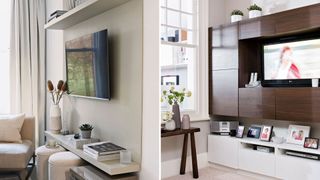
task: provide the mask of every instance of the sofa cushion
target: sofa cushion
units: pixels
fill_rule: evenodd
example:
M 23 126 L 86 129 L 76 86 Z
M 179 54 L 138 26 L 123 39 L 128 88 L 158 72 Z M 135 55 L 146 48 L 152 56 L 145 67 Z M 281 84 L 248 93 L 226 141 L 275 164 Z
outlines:
M 22 143 L 21 136 L 18 128 L 12 127 L 6 127 L 0 126 L 0 143 L 4 142 L 21 143 Z
M 18 128 L 20 132 L 24 122 L 25 116 L 25 114 L 11 114 L 9 115 L 0 115 L 0 127 L 11 127 Z
M 26 168 L 33 154 L 34 150 L 32 143 L 30 140 L 22 140 L 22 144 L 10 143 L 0 143 L 0 170 L 3 169 L 21 169 Z

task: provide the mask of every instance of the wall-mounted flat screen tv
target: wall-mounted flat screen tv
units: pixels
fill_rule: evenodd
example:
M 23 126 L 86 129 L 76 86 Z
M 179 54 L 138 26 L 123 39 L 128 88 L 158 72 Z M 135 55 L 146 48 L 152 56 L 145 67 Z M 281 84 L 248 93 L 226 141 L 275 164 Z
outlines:
M 285 40 L 275 41 L 271 43 L 267 43 L 263 45 L 263 67 L 262 71 L 263 79 L 263 85 L 280 86 L 311 86 L 311 79 L 316 78 L 320 78 L 320 38 L 307 38 L 300 39 L 295 38 L 291 39 L 289 38 Z
M 101 31 L 79 37 L 75 39 L 66 42 L 65 45 L 66 58 L 67 78 L 69 89 L 72 95 L 78 96 L 98 98 L 101 99 L 111 99 L 110 90 L 110 79 L 108 41 L 108 30 L 103 30 Z

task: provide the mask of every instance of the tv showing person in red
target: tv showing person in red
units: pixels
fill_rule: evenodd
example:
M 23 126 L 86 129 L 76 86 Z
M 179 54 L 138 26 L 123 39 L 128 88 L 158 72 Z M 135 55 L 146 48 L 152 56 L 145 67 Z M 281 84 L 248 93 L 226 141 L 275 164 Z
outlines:
M 293 52 L 291 48 L 289 46 L 285 46 L 281 51 L 280 56 L 280 63 L 277 72 L 273 75 L 272 79 L 301 79 L 301 76 L 300 71 L 298 67 L 294 62 L 293 56 Z

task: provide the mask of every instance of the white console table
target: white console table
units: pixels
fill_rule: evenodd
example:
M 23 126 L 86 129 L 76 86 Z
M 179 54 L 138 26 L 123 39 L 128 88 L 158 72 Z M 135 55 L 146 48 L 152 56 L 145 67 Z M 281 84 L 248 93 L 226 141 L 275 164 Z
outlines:
M 136 162 L 133 162 L 129 164 L 121 164 L 119 160 L 106 161 L 100 162 L 92 158 L 84 153 L 82 149 L 77 149 L 73 146 L 71 141 L 73 137 L 74 136 L 66 135 L 66 136 L 59 134 L 54 134 L 46 130 L 45 135 L 50 139 L 54 139 L 58 142 L 57 143 L 64 147 L 66 149 L 72 152 L 80 157 L 94 166 L 110 175 L 116 175 L 128 173 L 138 172 L 140 169 L 140 164 Z
M 294 151 L 308 153 L 315 155 L 320 155 L 320 150 L 308 149 L 302 147 L 302 146 L 290 144 L 278 144 L 271 142 L 264 142 L 257 139 L 247 138 L 237 138 L 228 136 L 210 135 L 208 137 L 208 161 L 217 164 L 232 168 L 255 173 L 286 180 L 314 180 L 320 178 L 320 161 L 286 155 L 286 151 Z M 274 149 L 274 152 L 269 153 L 253 150 L 253 146 L 257 145 L 269 147 Z

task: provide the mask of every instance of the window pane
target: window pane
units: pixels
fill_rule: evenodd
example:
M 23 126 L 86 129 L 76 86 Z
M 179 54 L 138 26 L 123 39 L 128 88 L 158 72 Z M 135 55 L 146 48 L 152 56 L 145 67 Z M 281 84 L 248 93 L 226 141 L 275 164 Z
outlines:
M 162 26 L 161 25 L 160 32 L 160 39 L 166 41 L 167 41 L 166 27 Z
M 196 44 L 195 40 L 194 42 L 193 32 L 191 31 L 187 31 L 187 43 L 190 44 Z
M 173 56 L 175 58 L 179 58 L 179 60 L 175 60 L 173 61 L 178 61 L 176 65 L 164 67 L 161 68 L 161 75 L 162 79 L 166 77 L 175 77 L 177 76 L 179 80 L 177 81 L 171 82 L 163 81 L 163 83 L 161 87 L 162 91 L 164 90 L 168 90 L 171 86 L 174 86 L 176 90 L 181 90 L 184 88 L 193 92 L 194 92 L 194 88 L 195 82 L 194 83 L 195 65 L 194 67 L 195 48 L 177 47 L 172 46 Z M 190 110 L 194 109 L 194 96 L 189 97 L 185 99 L 185 100 L 181 106 L 181 110 Z M 167 110 L 171 108 L 167 102 L 163 102 L 162 105 L 162 110 Z M 163 47 L 162 45 L 161 49 L 163 48 L 167 48 L 169 49 L 171 47 Z M 169 52 L 161 52 L 162 54 L 160 55 L 164 55 L 163 53 L 168 53 L 169 55 Z M 161 60 L 165 60 L 163 56 L 162 56 Z
M 160 65 L 163 66 L 173 65 L 174 54 L 173 53 L 173 46 L 165 45 L 161 45 L 160 51 L 161 57 L 160 61 Z
M 180 27 L 180 23 L 179 20 L 180 22 L 179 13 L 177 12 L 168 10 L 167 13 L 167 18 L 168 22 L 167 20 L 168 25 L 179 27 Z
M 168 8 L 177 9 L 175 10 L 180 10 L 180 0 L 169 0 L 167 1 L 168 5 L 167 3 L 168 7 Z M 185 0 L 181 0 L 183 1 Z
M 182 28 L 193 29 L 193 20 L 192 15 L 190 15 L 182 13 L 181 16 L 181 26 Z
M 166 0 L 160 0 L 160 6 L 165 7 L 166 5 Z
M 166 9 L 165 8 L 161 8 L 161 24 L 166 24 Z
M 181 9 L 182 11 L 192 13 L 193 11 L 193 7 L 192 9 L 193 5 L 193 1 L 195 0 L 183 0 L 181 1 L 182 5 L 181 3 Z

